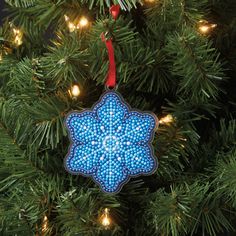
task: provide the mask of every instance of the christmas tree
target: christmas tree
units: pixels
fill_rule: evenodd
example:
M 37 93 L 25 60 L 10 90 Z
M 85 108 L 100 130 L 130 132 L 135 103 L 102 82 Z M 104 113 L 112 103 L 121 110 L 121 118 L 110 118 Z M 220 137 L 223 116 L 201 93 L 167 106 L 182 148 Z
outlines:
M 235 43 L 236 35 L 236 7 L 235 0 L 105 0 L 83 0 L 79 1 L 65 0 L 5 0 L 2 23 L 0 30 L 0 235 L 38 236 L 55 235 L 73 236 L 78 235 L 165 235 L 235 235 L 236 205 L 236 124 L 235 117 L 236 93 L 234 75 L 236 71 Z M 158 163 L 158 168 L 152 175 L 133 178 L 116 194 L 105 193 L 92 179 L 81 175 L 72 175 L 66 171 L 63 164 L 70 145 L 69 133 L 64 123 L 66 115 L 73 110 L 82 111 L 93 106 L 105 90 L 105 83 L 109 67 L 109 58 L 105 42 L 100 38 L 105 35 L 112 40 L 115 56 L 117 80 L 116 89 L 132 107 L 145 111 L 152 111 L 159 119 L 159 126 L 154 135 L 153 144 L 154 153 Z M 119 17 L 117 4 L 121 7 Z M 111 6 L 116 6 L 115 10 L 111 12 Z

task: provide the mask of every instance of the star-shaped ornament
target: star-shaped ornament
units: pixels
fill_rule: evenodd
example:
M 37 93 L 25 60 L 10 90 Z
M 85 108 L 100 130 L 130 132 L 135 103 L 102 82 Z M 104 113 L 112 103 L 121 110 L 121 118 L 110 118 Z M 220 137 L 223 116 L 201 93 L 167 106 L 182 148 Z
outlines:
M 155 156 L 153 154 L 153 149 L 151 143 L 158 121 L 155 115 L 151 113 L 143 112 L 132 110 L 129 106 L 117 92 L 111 91 L 107 91 L 100 99 L 91 110 L 87 110 L 80 112 L 73 112 L 68 115 L 66 119 L 66 125 L 70 133 L 71 143 L 68 154 L 65 160 L 66 169 L 71 173 L 76 174 L 81 174 L 87 176 L 91 176 L 95 182 L 99 184 L 103 191 L 111 193 L 119 192 L 123 185 L 128 181 L 130 177 L 134 177 L 143 174 L 151 174 L 156 170 L 157 164 Z

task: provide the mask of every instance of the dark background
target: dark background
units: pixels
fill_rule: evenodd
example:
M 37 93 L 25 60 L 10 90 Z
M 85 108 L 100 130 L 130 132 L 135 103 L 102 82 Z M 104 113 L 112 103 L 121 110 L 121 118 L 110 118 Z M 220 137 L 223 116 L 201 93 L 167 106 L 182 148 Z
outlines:
M 4 0 L 0 0 L 0 23 L 2 23 L 2 19 L 6 16 L 6 12 L 4 11 L 5 1 Z

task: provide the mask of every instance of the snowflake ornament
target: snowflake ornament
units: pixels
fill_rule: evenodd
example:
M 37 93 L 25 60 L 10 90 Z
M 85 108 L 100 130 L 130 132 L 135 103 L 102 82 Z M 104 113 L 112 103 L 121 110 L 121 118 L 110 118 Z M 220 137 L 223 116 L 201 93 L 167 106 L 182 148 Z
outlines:
M 125 183 L 132 177 L 142 174 L 150 174 L 155 170 L 157 165 L 156 160 L 153 154 L 151 143 L 157 122 L 156 116 L 150 113 L 143 113 L 130 109 L 119 94 L 112 91 L 107 91 L 101 98 L 97 104 L 90 110 L 86 110 L 82 112 L 73 112 L 68 115 L 66 119 L 66 125 L 70 133 L 70 137 L 72 142 L 67 156 L 65 160 L 65 167 L 70 173 L 83 175 L 92 177 L 96 183 L 100 185 L 103 191 L 111 193 L 118 192 Z

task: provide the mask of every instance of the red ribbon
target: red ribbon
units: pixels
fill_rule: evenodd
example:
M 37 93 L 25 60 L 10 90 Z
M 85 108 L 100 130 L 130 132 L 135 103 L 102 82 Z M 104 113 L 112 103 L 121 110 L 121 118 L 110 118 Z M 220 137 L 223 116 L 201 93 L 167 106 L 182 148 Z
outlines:
M 106 86 L 110 88 L 114 88 L 116 85 L 116 66 L 115 61 L 114 50 L 112 42 L 112 39 L 109 39 L 105 41 L 106 46 L 108 51 L 109 63 L 109 69 L 107 78 L 106 82 Z
M 109 88 L 114 88 L 116 85 L 116 68 L 115 59 L 114 50 L 112 42 L 112 38 L 106 39 L 104 33 L 102 33 L 101 37 L 103 42 L 105 42 L 107 50 L 108 50 L 109 64 L 109 69 L 107 78 L 106 82 L 106 86 Z M 114 5 L 110 8 L 110 12 L 115 21 L 116 20 L 119 14 L 120 8 L 120 6 L 118 5 Z
M 114 49 L 112 44 L 112 40 L 110 39 L 106 41 L 107 51 L 108 49 L 109 65 L 109 70 L 106 83 L 106 86 L 110 88 L 114 88 L 116 85 L 116 65 L 115 60 Z

